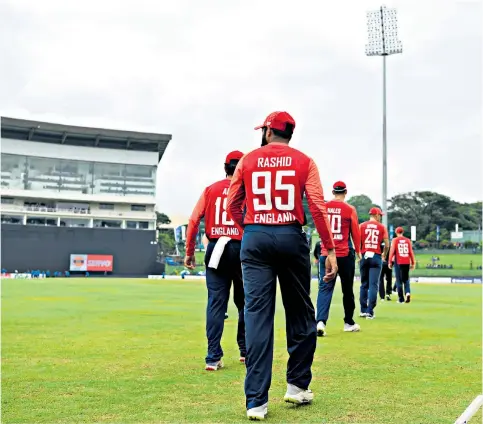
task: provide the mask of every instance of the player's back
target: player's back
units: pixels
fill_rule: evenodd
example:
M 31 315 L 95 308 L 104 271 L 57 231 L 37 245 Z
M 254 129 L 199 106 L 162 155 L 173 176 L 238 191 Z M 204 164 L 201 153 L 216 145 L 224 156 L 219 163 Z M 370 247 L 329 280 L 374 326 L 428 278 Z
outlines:
M 386 237 L 387 239 L 387 229 L 381 222 L 370 220 L 365 222 L 360 225 L 361 241 L 361 253 L 372 252 L 378 254 L 382 254 L 381 245 Z
M 246 213 L 244 221 L 245 225 L 253 224 L 270 225 L 282 225 L 298 223 L 303 226 L 305 218 L 302 200 L 309 171 L 309 167 L 312 160 L 300 151 L 282 143 L 271 143 L 247 154 L 243 159 L 243 181 L 246 188 Z
M 411 260 L 412 248 L 411 241 L 409 238 L 402 236 L 395 238 L 395 245 L 396 243 L 395 250 L 396 262 L 401 265 L 406 264 L 410 264 Z
M 230 180 L 227 178 L 216 182 L 206 188 L 204 193 L 205 199 L 205 231 L 207 238 L 211 240 L 220 238 L 222 236 L 227 236 L 237 240 L 241 240 L 242 234 L 236 226 L 233 221 L 228 218 L 226 210 L 227 196 L 230 184 Z
M 352 206 L 341 200 L 331 200 L 326 203 L 326 207 L 336 251 L 336 257 L 343 257 L 349 254 L 350 239 L 352 221 L 354 214 L 354 209 Z M 327 251 L 324 246 L 323 252 L 323 256 L 327 256 Z

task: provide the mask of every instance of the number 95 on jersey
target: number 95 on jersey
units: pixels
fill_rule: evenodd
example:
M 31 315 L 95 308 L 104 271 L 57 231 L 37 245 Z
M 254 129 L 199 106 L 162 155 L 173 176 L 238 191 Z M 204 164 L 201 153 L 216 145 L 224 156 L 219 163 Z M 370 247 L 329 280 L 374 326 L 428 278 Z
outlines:
M 252 173 L 251 183 L 251 187 L 254 197 L 253 201 L 254 223 L 265 224 L 278 224 L 282 223 L 295 222 L 296 218 L 293 213 L 295 208 L 296 180 L 296 170 L 278 170 L 276 171 L 257 171 Z

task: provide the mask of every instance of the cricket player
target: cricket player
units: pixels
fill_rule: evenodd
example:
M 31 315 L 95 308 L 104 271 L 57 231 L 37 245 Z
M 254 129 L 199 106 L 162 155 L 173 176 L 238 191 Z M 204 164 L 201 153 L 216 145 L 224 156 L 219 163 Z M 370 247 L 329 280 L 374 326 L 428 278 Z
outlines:
M 333 186 L 334 199 L 327 202 L 326 206 L 335 247 L 338 269 L 343 296 L 344 318 L 344 332 L 355 332 L 360 331 L 360 326 L 354 322 L 353 318 L 355 307 L 355 302 L 353 289 L 355 269 L 355 254 L 360 260 L 360 231 L 357 213 L 354 207 L 345 202 L 347 191 L 346 183 L 338 180 Z M 336 281 L 336 276 L 330 282 L 324 282 L 320 276 L 325 276 L 325 258 L 327 254 L 326 248 L 322 244 L 322 251 L 319 263 L 319 285 L 317 301 L 317 336 L 326 336 L 326 327 L 334 289 Z M 352 237 L 354 249 L 350 249 L 350 241 Z
M 337 264 L 318 169 L 313 160 L 301 152 L 289 146 L 295 126 L 295 120 L 286 112 L 274 112 L 268 116 L 263 124 L 255 129 L 262 129 L 262 147 L 250 152 L 240 160 L 230 186 L 227 205 L 229 215 L 240 229 L 244 228 L 241 256 L 245 294 L 245 316 L 247 351 L 247 371 L 245 386 L 247 415 L 249 419 L 264 420 L 268 410 L 268 392 L 271 384 L 274 336 L 274 320 L 277 276 L 285 309 L 287 342 L 289 357 L 286 376 L 288 385 L 284 401 L 301 405 L 313 401 L 313 394 L 309 387 L 312 377 L 311 368 L 316 347 L 316 325 L 314 309 L 310 296 L 311 272 L 310 249 L 302 227 L 306 221 L 302 201 L 305 193 L 314 222 L 322 241 L 328 252 L 326 262 L 326 281 L 331 281 L 337 273 Z M 245 216 L 242 212 L 241 206 L 246 199 Z
M 389 251 L 387 251 L 386 256 L 382 256 L 382 268 L 379 281 L 379 294 L 381 301 L 388 300 L 386 301 L 391 301 L 392 285 L 392 270 L 389 266 L 388 255 L 389 257 Z M 386 279 L 386 284 L 384 283 L 384 279 Z
M 410 239 L 404 236 L 404 230 L 401 226 L 396 229 L 396 236 L 392 241 L 389 257 L 389 265 L 392 269 L 392 262 L 395 258 L 394 265 L 399 303 L 409 303 L 411 299 L 410 286 L 409 269 L 413 270 L 415 267 L 415 256 L 412 247 L 412 243 Z M 403 293 L 403 284 L 404 286 L 404 296 Z
M 208 301 L 206 315 L 206 332 L 208 343 L 208 352 L 205 359 L 207 371 L 215 371 L 223 367 L 221 341 L 232 281 L 234 289 L 234 300 L 238 310 L 238 321 L 237 340 L 240 352 L 240 362 L 244 364 L 246 353 L 244 315 L 244 299 L 240 255 L 242 232 L 227 215 L 226 208 L 227 195 L 231 179 L 237 165 L 243 154 L 238 151 L 233 151 L 227 155 L 224 166 L 226 178 L 211 185 L 204 190 L 190 217 L 187 229 L 185 267 L 192 269 L 196 266 L 194 256 L 196 237 L 201 220 L 204 216 L 206 235 L 208 242 L 205 253 L 206 279 L 208 294 Z
M 381 222 L 383 213 L 378 207 L 374 207 L 369 210 L 370 220 L 365 222 L 360 225 L 361 242 L 361 251 L 362 257 L 360 263 L 360 274 L 361 278 L 360 297 L 360 316 L 370 320 L 375 318 L 374 312 L 377 302 L 379 279 L 382 268 L 382 257 L 386 257 L 389 244 L 387 228 Z M 384 243 L 384 247 L 382 253 L 381 244 Z

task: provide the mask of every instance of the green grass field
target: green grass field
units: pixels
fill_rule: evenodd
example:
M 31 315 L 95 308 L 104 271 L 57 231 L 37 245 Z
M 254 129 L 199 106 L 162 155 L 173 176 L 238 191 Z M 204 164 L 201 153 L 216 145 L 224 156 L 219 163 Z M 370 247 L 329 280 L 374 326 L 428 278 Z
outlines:
M 4 280 L 2 298 L 2 411 L 4 423 L 176 423 L 183 422 L 226 423 L 245 422 L 243 386 L 244 366 L 239 364 L 235 337 L 236 327 L 234 306 L 231 300 L 223 342 L 226 368 L 214 373 L 204 372 L 205 340 L 204 336 L 206 291 L 204 282 L 190 280 L 50 279 L 46 280 Z M 282 302 L 277 303 L 273 376 L 268 423 L 452 423 L 481 391 L 481 285 L 431 285 L 413 284 L 413 303 L 400 305 L 395 302 L 378 304 L 375 321 L 359 321 L 362 327 L 361 333 L 343 333 L 340 291 L 337 287 L 328 328 L 328 338 L 319 339 L 313 370 L 315 376 L 311 387 L 316 396 L 312 406 L 293 408 L 281 401 L 285 388 L 285 326 Z M 471 422 L 481 422 L 481 410 Z
M 418 268 L 411 273 L 412 276 L 443 277 L 450 277 L 454 276 L 463 277 L 482 277 L 482 271 L 475 268 L 482 265 L 482 256 L 480 253 L 476 254 L 438 254 L 441 265 L 453 265 L 453 269 L 426 269 L 426 265 L 431 263 L 432 254 L 416 253 L 416 259 L 418 263 Z M 203 262 L 204 252 L 196 252 L 196 262 L 201 266 L 196 269 L 197 272 L 204 270 Z M 167 266 L 167 273 L 171 274 L 175 269 L 178 274 L 185 268 L 181 266 L 177 267 Z M 312 268 L 313 275 L 317 274 L 317 270 L 314 264 Z M 356 275 L 359 275 L 358 267 L 356 267 Z

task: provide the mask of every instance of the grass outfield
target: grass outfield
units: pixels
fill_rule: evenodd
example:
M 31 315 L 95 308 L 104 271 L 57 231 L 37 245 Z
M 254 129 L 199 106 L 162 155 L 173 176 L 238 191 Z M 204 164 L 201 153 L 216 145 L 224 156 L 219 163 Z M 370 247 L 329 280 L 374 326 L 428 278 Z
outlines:
M 443 254 L 437 255 L 440 259 L 440 264 L 453 265 L 453 269 L 426 269 L 426 265 L 431 263 L 432 254 L 420 254 L 416 252 L 416 259 L 418 263 L 418 268 L 411 272 L 411 276 L 430 277 L 482 277 L 482 271 L 475 268 L 482 265 L 482 256 L 480 253 L 476 254 Z M 196 258 L 197 264 L 203 265 L 204 256 L 204 252 L 196 252 Z M 175 268 L 178 274 L 185 268 L 181 266 L 177 267 L 167 266 L 167 273 L 170 274 Z M 312 274 L 317 275 L 317 269 L 314 264 L 312 267 Z M 204 265 L 195 270 L 198 271 L 204 271 Z M 356 265 L 356 275 L 359 275 L 359 269 Z M 470 262 L 473 262 L 473 269 L 470 269 Z
M 205 352 L 204 319 L 206 291 L 203 281 L 96 279 L 50 279 L 46 280 L 3 280 L 2 341 L 2 423 L 61 423 L 80 422 L 127 423 L 194 422 L 225 423 L 246 422 L 243 391 L 244 367 L 239 364 L 235 339 L 236 327 L 234 306 L 231 300 L 223 342 L 226 368 L 210 374 L 203 370 Z M 360 321 L 362 333 L 343 333 L 340 288 L 336 289 L 327 338 L 319 339 L 313 370 L 314 378 L 311 387 L 316 395 L 312 406 L 292 408 L 281 401 L 285 388 L 286 351 L 283 307 L 280 300 L 277 304 L 274 367 L 268 423 L 452 423 L 481 391 L 481 285 L 431 285 L 413 284 L 413 303 L 400 305 L 390 301 L 377 306 L 375 321 Z M 481 410 L 471 422 L 481 422 Z

